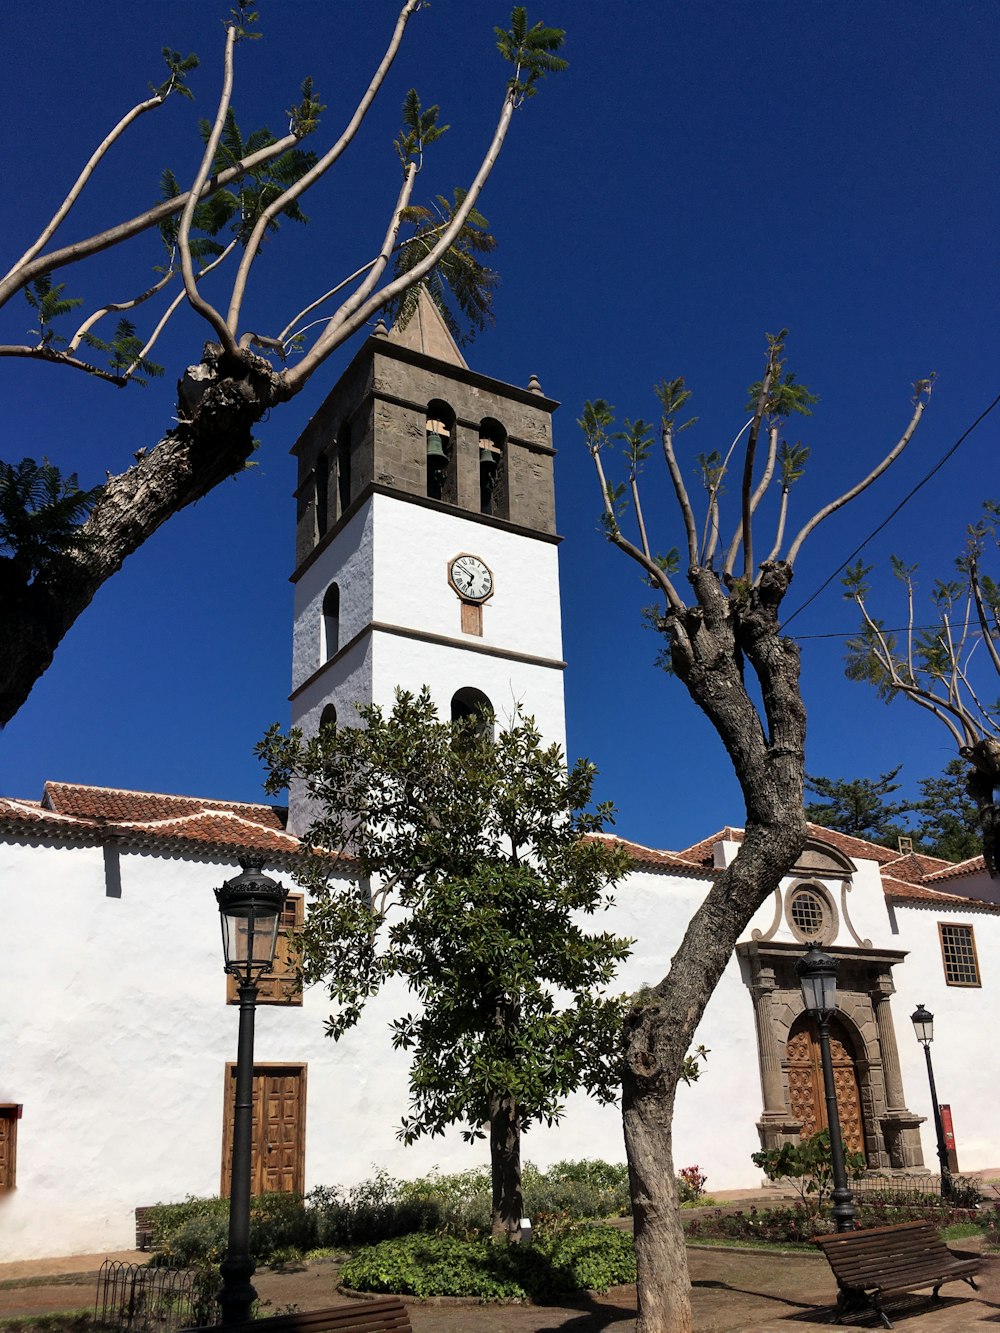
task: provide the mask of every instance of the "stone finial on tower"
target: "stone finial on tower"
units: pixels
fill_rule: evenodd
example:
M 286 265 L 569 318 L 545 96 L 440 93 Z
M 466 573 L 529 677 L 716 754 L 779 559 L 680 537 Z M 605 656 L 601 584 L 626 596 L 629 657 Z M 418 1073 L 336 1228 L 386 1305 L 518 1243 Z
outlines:
M 377 321 L 372 331 L 372 336 L 377 337 L 384 338 L 388 337 L 388 328 L 384 319 L 381 316 Z
M 536 373 L 531 373 L 527 387 L 529 392 L 544 396 L 543 391 Z

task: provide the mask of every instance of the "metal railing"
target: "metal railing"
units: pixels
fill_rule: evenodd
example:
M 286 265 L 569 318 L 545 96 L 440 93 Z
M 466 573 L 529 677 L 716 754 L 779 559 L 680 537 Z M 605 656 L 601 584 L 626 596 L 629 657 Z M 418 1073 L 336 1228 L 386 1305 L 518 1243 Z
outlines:
M 95 1308 L 95 1324 L 118 1333 L 174 1333 L 197 1322 L 196 1273 L 191 1270 L 163 1266 L 151 1267 L 106 1259 L 99 1272 Z

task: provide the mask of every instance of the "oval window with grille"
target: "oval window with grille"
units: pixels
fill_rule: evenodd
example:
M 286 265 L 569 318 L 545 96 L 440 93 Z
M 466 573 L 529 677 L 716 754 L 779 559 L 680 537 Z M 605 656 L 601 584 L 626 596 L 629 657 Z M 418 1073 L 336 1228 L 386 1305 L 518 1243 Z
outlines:
M 818 939 L 823 935 L 827 922 L 827 911 L 825 899 L 813 889 L 803 888 L 795 891 L 792 896 L 789 907 L 791 920 L 804 940 Z

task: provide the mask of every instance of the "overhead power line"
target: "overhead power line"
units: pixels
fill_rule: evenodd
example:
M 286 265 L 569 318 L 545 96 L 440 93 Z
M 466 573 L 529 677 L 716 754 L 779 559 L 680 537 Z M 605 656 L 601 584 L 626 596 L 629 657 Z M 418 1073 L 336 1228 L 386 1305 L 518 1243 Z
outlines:
M 788 618 L 780 629 L 785 630 L 790 623 L 823 592 L 836 577 L 892 520 L 901 510 L 944 465 L 977 427 L 1000 403 L 1000 393 L 994 399 L 967 428 L 934 466 L 900 501 L 887 516 L 833 571 L 830 575 Z

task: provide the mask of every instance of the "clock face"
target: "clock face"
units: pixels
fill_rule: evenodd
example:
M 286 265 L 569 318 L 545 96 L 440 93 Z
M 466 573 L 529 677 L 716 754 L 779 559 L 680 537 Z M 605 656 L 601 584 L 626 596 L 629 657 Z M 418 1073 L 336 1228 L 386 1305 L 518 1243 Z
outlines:
M 462 554 L 451 561 L 450 572 L 451 582 L 460 596 L 469 601 L 483 601 L 493 593 L 493 576 L 486 564 L 478 557 L 468 554 Z

